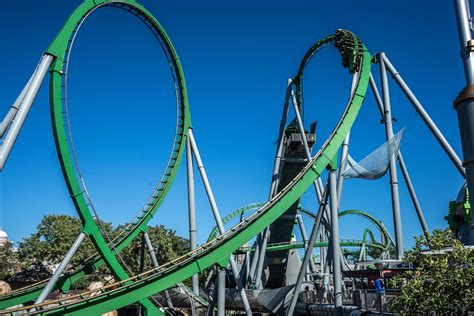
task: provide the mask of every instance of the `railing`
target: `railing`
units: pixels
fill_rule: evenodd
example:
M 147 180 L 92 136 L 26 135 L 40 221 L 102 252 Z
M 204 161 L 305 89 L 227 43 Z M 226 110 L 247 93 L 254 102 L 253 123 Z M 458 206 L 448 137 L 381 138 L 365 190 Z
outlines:
M 390 312 L 389 308 L 390 302 L 395 298 L 400 295 L 400 290 L 394 289 L 386 289 L 384 294 L 377 293 L 375 289 L 358 289 L 354 290 L 353 301 L 354 299 L 354 304 L 359 306 L 362 310 L 369 311 L 386 312 Z

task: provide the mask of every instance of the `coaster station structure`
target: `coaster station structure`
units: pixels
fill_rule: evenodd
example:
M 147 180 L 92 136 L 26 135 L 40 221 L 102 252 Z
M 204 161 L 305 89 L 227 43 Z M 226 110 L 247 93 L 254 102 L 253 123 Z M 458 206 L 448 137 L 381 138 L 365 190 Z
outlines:
M 370 85 L 384 123 L 387 142 L 394 137 L 387 71 L 391 74 L 462 176 L 466 177 L 463 164 L 428 114 L 383 52 L 372 56 L 356 35 L 342 29 L 316 42 L 303 57 L 296 76 L 288 81 L 268 202 L 243 207 L 222 219 L 194 136 L 184 75 L 178 54 L 160 23 L 146 8 L 133 0 L 85 0 L 72 14 L 44 54 L 32 76 L 0 125 L 0 135 L 3 141 L 0 148 L 0 171 L 3 167 L 45 77 L 50 71 L 50 98 L 53 133 L 61 167 L 67 187 L 82 224 L 82 231 L 51 278 L 0 296 L 0 314 L 26 313 L 51 315 L 100 314 L 129 305 L 138 303 L 146 315 L 180 313 L 180 307 L 175 307 L 174 292 L 187 296 L 191 311 L 197 313 L 196 307 L 207 310 L 208 314 L 224 315 L 226 310 L 226 295 L 236 301 L 235 308 L 249 315 L 256 310 L 293 315 L 301 288 L 321 277 L 326 290 L 331 278 L 334 285 L 334 305 L 327 308 L 341 315 L 345 308 L 342 303 L 342 270 L 355 269 L 343 254 L 341 247 L 358 247 L 354 255 L 360 260 L 366 257 L 366 248 L 380 249 L 382 256 L 374 259 L 394 258 L 400 260 L 403 256 L 403 242 L 398 191 L 397 162 L 403 176 L 423 231 L 428 237 L 428 228 L 400 150 L 390 161 L 389 166 L 395 237 L 393 241 L 383 224 L 367 212 L 353 210 L 339 211 L 344 178 L 342 174 L 348 155 L 351 128 L 364 101 Z M 174 140 L 169 159 L 160 181 L 143 207 L 117 237 L 111 239 L 101 226 L 97 212 L 90 197 L 77 159 L 68 117 L 68 66 L 75 39 L 82 25 L 96 10 L 110 7 L 124 10 L 135 16 L 147 26 L 159 42 L 167 58 L 175 88 L 177 113 Z M 330 135 L 313 155 L 312 150 L 315 144 L 315 130 L 305 131 L 304 124 L 303 72 L 310 60 L 325 46 L 335 46 L 352 80 L 351 88 L 345 109 Z M 191 252 L 159 267 L 147 230 L 149 224 L 167 195 L 184 155 L 186 162 Z M 206 244 L 198 246 L 196 236 L 196 214 L 194 185 L 196 165 L 217 224 Z M 73 296 L 45 301 L 48 294 L 55 290 L 67 292 L 73 283 L 105 265 L 114 277 L 115 283 Z M 154 269 L 132 276 L 120 253 L 134 238 L 142 238 L 154 265 Z M 376 241 L 371 230 L 365 230 L 361 240 L 340 240 L 338 219 L 347 215 L 362 216 L 375 224 L 381 234 L 381 242 Z M 85 238 L 90 238 L 97 250 L 96 254 L 77 267 L 70 267 L 68 263 Z M 302 196 L 311 186 L 316 191 L 318 210 L 314 213 L 301 208 L 300 201 Z M 382 96 L 371 73 L 372 64 L 379 64 Z M 308 215 L 312 223 L 311 233 L 307 235 L 301 214 Z M 297 243 L 292 238 L 296 222 L 303 240 Z M 234 226 L 226 230 L 224 225 L 238 215 L 242 219 Z M 198 274 L 209 271 L 205 284 L 199 284 Z M 305 250 L 302 260 L 294 249 L 300 247 Z M 192 289 L 187 288 L 182 281 L 192 278 Z M 319 261 L 314 259 L 314 247 L 320 248 Z M 320 175 L 326 172 L 328 182 L 324 185 Z M 290 109 L 294 114 L 293 122 L 287 122 Z M 11 308 L 24 303 L 25 307 Z

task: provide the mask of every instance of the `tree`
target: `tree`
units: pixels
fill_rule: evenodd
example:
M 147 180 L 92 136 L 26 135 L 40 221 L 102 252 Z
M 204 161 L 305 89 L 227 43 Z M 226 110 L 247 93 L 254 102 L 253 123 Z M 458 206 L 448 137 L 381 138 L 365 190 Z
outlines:
M 31 265 L 38 261 L 51 269 L 61 262 L 67 252 L 79 234 L 81 229 L 81 224 L 80 220 L 74 217 L 66 215 L 47 215 L 42 218 L 40 223 L 37 227 L 37 231 L 19 243 L 19 254 L 20 260 L 26 264 Z M 71 260 L 71 265 L 79 265 L 96 252 L 90 240 L 86 239 Z M 112 230 L 110 223 L 103 225 L 110 234 Z
M 74 217 L 66 215 L 46 215 L 37 227 L 37 231 L 19 243 L 18 255 L 21 262 L 23 262 L 25 267 L 29 267 L 39 262 L 51 270 L 60 263 L 80 232 L 81 228 L 81 224 L 80 220 Z M 156 253 L 159 263 L 163 264 L 175 258 L 188 252 L 190 248 L 188 240 L 176 235 L 175 231 L 161 226 L 149 227 L 148 232 Z M 120 252 L 120 257 L 133 274 L 137 274 L 140 270 L 139 264 L 140 260 L 141 238 L 136 238 L 132 243 Z M 88 258 L 97 252 L 90 239 L 86 238 L 70 262 L 72 267 L 81 264 Z M 90 281 L 101 279 L 106 275 L 110 275 L 108 269 L 104 266 L 90 276 L 82 280 L 73 287 L 86 288 Z M 110 238 L 112 238 L 118 234 L 125 226 L 115 228 L 109 223 L 100 223 Z M 145 250 L 145 270 L 152 268 L 151 260 Z
M 6 242 L 0 246 L 0 280 L 4 280 L 10 277 L 21 270 L 21 266 L 19 262 L 17 251 L 13 247 L 12 243 Z
M 401 295 L 392 301 L 390 306 L 393 311 L 403 314 L 430 314 L 434 312 L 445 315 L 452 314 L 460 314 L 470 311 L 474 311 L 474 250 L 466 247 L 457 240 L 449 230 L 441 231 L 436 229 L 428 242 L 424 237 L 416 237 L 416 244 L 414 248 L 406 253 L 405 262 L 414 266 L 415 270 L 406 272 L 403 276 L 393 279 L 394 286 L 401 286 Z
M 148 228 L 148 234 L 155 251 L 158 262 L 161 265 L 174 259 L 190 251 L 190 247 L 189 240 L 176 235 L 176 231 L 167 228 L 162 225 L 151 227 Z M 121 252 L 121 255 L 128 266 L 135 275 L 140 272 L 140 255 L 142 243 L 141 238 L 137 238 Z M 146 250 L 145 251 L 144 271 L 153 268 L 151 260 Z M 119 226 L 117 230 L 123 229 L 125 227 Z

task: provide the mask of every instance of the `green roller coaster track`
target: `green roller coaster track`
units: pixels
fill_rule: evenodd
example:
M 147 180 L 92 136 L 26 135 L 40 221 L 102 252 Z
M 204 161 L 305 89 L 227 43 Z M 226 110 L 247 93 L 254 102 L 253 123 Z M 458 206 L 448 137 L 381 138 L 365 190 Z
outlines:
M 129 277 L 117 259 L 117 253 L 123 249 L 139 234 L 147 230 L 147 225 L 165 198 L 175 177 L 184 152 L 188 130 L 191 126 L 191 122 L 185 81 L 183 72 L 178 55 L 165 31 L 156 18 L 142 6 L 133 0 L 109 1 L 86 0 L 74 11 L 45 53 L 56 57 L 50 69 L 50 97 L 54 136 L 62 171 L 70 194 L 83 225 L 83 232 L 89 236 L 98 251 L 98 255 L 90 258 L 83 265 L 64 275 L 55 286 L 65 291 L 76 281 L 100 267 L 105 263 L 117 279 L 122 280 Z M 144 207 L 125 229 L 113 241 L 106 241 L 95 221 L 86 197 L 82 178 L 75 167 L 75 159 L 72 142 L 69 131 L 69 123 L 66 115 L 67 111 L 66 84 L 69 55 L 79 28 L 88 16 L 97 9 L 111 6 L 126 10 L 141 20 L 154 34 L 159 41 L 168 59 L 176 89 L 178 99 L 177 106 L 177 124 L 171 154 L 164 172 L 158 185 Z M 40 294 L 48 280 L 41 282 L 0 297 L 0 309 L 34 300 Z M 145 302 L 148 308 L 155 309 L 154 305 Z
M 292 249 L 300 249 L 305 247 L 305 243 L 302 241 L 296 241 L 296 242 L 269 244 L 268 243 L 266 250 L 267 252 L 271 252 L 287 250 Z M 374 241 L 358 240 L 340 240 L 340 246 L 345 247 L 360 247 L 365 244 L 368 247 L 376 248 L 381 250 L 385 250 L 385 246 L 379 243 Z M 243 254 L 248 251 L 252 252 L 256 251 L 254 247 L 241 247 L 233 253 L 238 254 Z M 328 242 L 315 242 L 313 247 L 328 247 Z
M 312 184 L 322 173 L 327 168 L 331 166 L 344 138 L 352 126 L 364 100 L 368 84 L 371 64 L 371 55 L 356 37 L 345 31 L 339 31 L 334 35 L 329 36 L 317 42 L 315 46 L 318 50 L 328 44 L 332 44 L 339 48 L 344 61 L 348 54 L 353 61 L 346 65 L 351 73 L 358 70 L 359 74 L 354 93 L 336 127 L 321 148 L 302 171 L 281 191 L 255 213 L 222 235 L 193 251 L 162 266 L 107 286 L 98 290 L 94 290 L 95 296 L 89 296 L 92 292 L 32 306 L 1 312 L 10 313 L 28 310 L 33 314 L 58 315 L 72 315 L 99 314 L 143 300 L 154 293 L 160 292 L 198 273 L 215 264 L 226 267 L 232 253 L 274 221 L 286 211 Z M 67 158 L 61 157 L 64 171 L 68 180 L 77 181 L 73 168 L 65 163 L 71 163 L 66 147 L 67 143 L 63 129 L 55 128 L 56 133 L 64 138 L 56 137 L 59 147 Z M 75 202 L 78 206 L 78 210 L 85 210 L 85 201 L 83 195 L 77 191 L 80 187 L 76 182 L 68 183 Z M 59 108 L 60 93 L 53 89 L 53 115 L 55 109 Z M 54 117 L 54 123 L 58 128 L 58 123 L 63 121 L 62 114 L 57 113 Z M 52 78 L 52 86 L 60 84 L 60 73 Z M 344 40 L 346 47 L 340 45 L 341 37 L 352 36 L 349 40 Z M 111 266 L 118 264 L 112 259 L 108 258 Z M 108 249 L 106 242 L 102 242 L 97 244 Z M 98 227 L 93 227 L 93 232 L 99 233 Z M 108 256 L 114 256 L 110 250 Z M 357 55 L 361 58 L 354 59 Z
M 393 244 L 392 238 L 383 223 L 378 220 L 373 216 L 369 213 L 359 210 L 346 210 L 339 213 L 339 217 L 343 217 L 349 215 L 356 215 L 365 218 L 375 225 L 381 234 L 382 238 L 381 244 L 386 248 Z M 263 203 L 252 203 L 236 210 L 232 212 L 223 218 L 222 217 L 222 221 L 224 225 L 228 223 L 233 219 L 244 214 L 249 211 L 257 210 L 265 204 Z M 315 214 L 312 212 L 299 206 L 297 211 L 305 215 L 310 217 L 315 218 Z M 372 232 L 368 229 L 365 229 L 363 235 L 363 241 L 367 240 L 368 235 L 373 242 L 375 239 Z M 208 242 L 215 238 L 218 234 L 218 230 L 217 226 L 214 226 L 211 231 L 208 238 Z
M 72 315 L 99 314 L 137 302 L 144 304 L 149 314 L 158 314 L 162 313 L 147 299 L 152 294 L 161 292 L 215 264 L 227 266 L 231 254 L 282 215 L 312 184 L 326 169 L 331 167 L 344 138 L 352 126 L 363 102 L 368 85 L 371 63 L 371 55 L 356 36 L 347 31 L 338 30 L 335 35 L 331 35 L 317 42 L 312 48 L 311 59 L 318 50 L 330 44 L 339 49 L 343 62 L 343 66 L 349 69 L 349 73 L 359 72 L 355 90 L 341 118 L 330 136 L 303 170 L 282 190 L 256 212 L 228 231 L 195 250 L 162 266 L 135 276 L 129 277 L 116 255 L 141 232 L 146 231 L 148 223 L 163 201 L 175 176 L 183 154 L 188 130 L 191 126 L 188 103 L 183 72 L 177 54 L 164 30 L 156 19 L 142 6 L 132 0 L 113 1 L 85 0 L 73 13 L 46 52 L 56 58 L 51 67 L 50 88 L 51 111 L 54 135 L 61 167 L 72 199 L 83 224 L 83 230 L 92 240 L 100 254 L 89 259 L 84 265 L 66 274 L 57 287 L 67 288 L 77 280 L 105 263 L 113 273 L 118 282 L 90 292 L 83 293 L 79 295 L 22 308 L 1 311 L 2 315 L 28 311 L 31 314 L 58 315 Z M 68 53 L 74 41 L 74 37 L 85 18 L 93 11 L 104 6 L 113 6 L 127 10 L 142 20 L 155 34 L 162 44 L 167 55 L 177 87 L 178 97 L 178 122 L 171 156 L 162 179 L 145 206 L 126 229 L 113 241 L 106 241 L 94 218 L 80 172 L 75 164 L 74 149 L 68 129 L 65 91 L 67 74 Z M 0 298 L 1 308 L 11 306 L 37 297 L 45 283 L 41 283 Z

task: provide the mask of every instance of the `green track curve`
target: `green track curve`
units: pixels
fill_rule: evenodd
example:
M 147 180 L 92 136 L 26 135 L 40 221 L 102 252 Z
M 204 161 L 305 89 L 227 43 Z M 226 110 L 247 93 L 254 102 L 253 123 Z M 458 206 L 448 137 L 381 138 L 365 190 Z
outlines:
M 55 57 L 50 70 L 50 91 L 51 113 L 53 124 L 53 132 L 61 168 L 71 197 L 82 222 L 83 230 L 91 239 L 98 252 L 96 256 L 89 258 L 83 265 L 65 274 L 58 283 L 56 288 L 68 289 L 74 282 L 93 271 L 105 263 L 118 281 L 129 277 L 117 258 L 117 253 L 127 246 L 138 234 L 147 230 L 147 225 L 162 203 L 168 192 L 175 177 L 184 153 L 188 129 L 192 128 L 186 87 L 183 70 L 177 53 L 164 29 L 155 17 L 141 5 L 133 0 L 107 1 L 102 0 L 86 0 L 73 12 L 47 50 L 46 53 Z M 72 148 L 72 141 L 68 129 L 65 104 L 65 82 L 68 57 L 77 31 L 88 16 L 97 9 L 111 6 L 116 7 L 127 11 L 139 18 L 155 35 L 159 41 L 168 59 L 175 84 L 177 99 L 177 124 L 171 154 L 161 180 L 144 207 L 125 229 L 111 243 L 102 235 L 90 209 L 84 193 L 85 189 L 82 184 L 82 180 L 76 168 Z M 46 284 L 47 280 L 37 284 L 0 296 L 0 309 L 34 300 L 39 295 Z M 155 309 L 154 305 L 144 302 L 147 308 Z
M 371 64 L 371 55 L 354 34 L 351 43 L 347 40 L 347 47 L 339 50 L 344 61 L 345 56 L 360 56 L 356 63 L 348 65 L 349 71 L 353 72 L 355 67 L 359 67 L 359 76 L 355 87 L 355 91 L 336 127 L 317 153 L 294 179 L 268 202 L 255 213 L 219 237 L 193 251 L 158 268 L 102 288 L 96 296 L 88 297 L 86 293 L 65 299 L 50 302 L 7 312 L 12 313 L 16 311 L 37 310 L 32 314 L 57 315 L 74 315 L 99 314 L 140 301 L 154 293 L 160 292 L 198 273 L 215 264 L 227 266 L 229 259 L 233 252 L 273 222 L 287 210 L 294 202 L 298 200 L 322 173 L 332 164 L 345 137 L 351 128 L 363 103 L 368 86 Z M 315 45 L 318 49 L 330 44 L 336 45 L 341 38 L 341 32 L 335 34 L 318 41 Z
M 272 252 L 288 250 L 293 249 L 301 249 L 305 247 L 305 243 L 302 241 L 296 241 L 294 242 L 289 242 L 273 244 L 268 244 L 266 250 L 268 252 Z M 345 247 L 361 247 L 364 243 L 368 247 L 376 248 L 381 250 L 385 250 L 385 246 L 379 243 L 374 241 L 358 240 L 350 240 L 340 239 L 340 246 Z M 233 252 L 236 254 L 244 254 L 248 251 L 254 252 L 256 248 L 252 247 L 242 247 Z M 313 247 L 328 247 L 329 242 L 315 242 Z
M 387 247 L 394 243 L 388 231 L 381 221 L 378 220 L 373 216 L 370 213 L 359 210 L 346 210 L 339 213 L 339 217 L 343 217 L 349 215 L 355 215 L 360 216 L 368 220 L 376 226 L 382 236 L 382 240 L 381 244 Z M 251 210 L 257 210 L 265 204 L 263 203 L 252 203 L 238 209 L 232 212 L 223 218 L 222 219 L 224 225 L 231 221 L 233 219 Z M 315 214 L 312 212 L 299 206 L 298 208 L 298 212 L 305 215 L 310 217 L 315 218 Z M 218 234 L 218 230 L 217 226 L 214 226 L 211 231 L 208 237 L 208 242 L 215 238 Z M 363 240 L 366 240 L 367 234 L 369 234 L 374 242 L 374 237 L 372 232 L 366 229 L 363 234 Z

